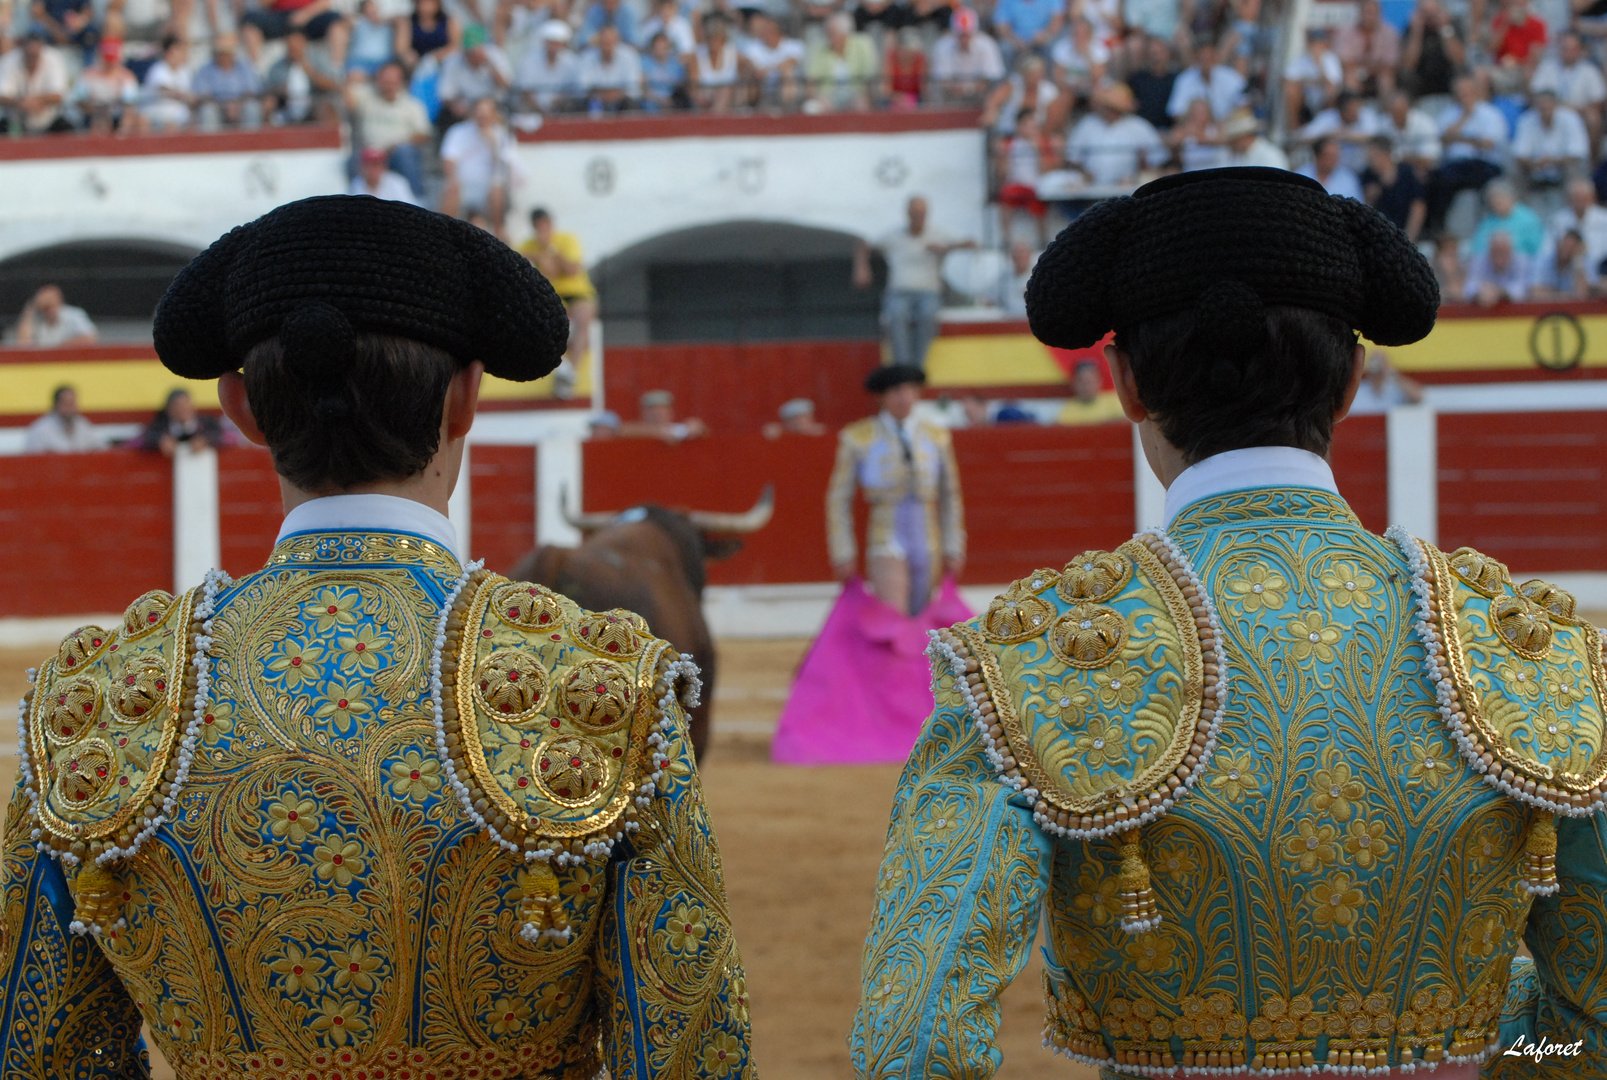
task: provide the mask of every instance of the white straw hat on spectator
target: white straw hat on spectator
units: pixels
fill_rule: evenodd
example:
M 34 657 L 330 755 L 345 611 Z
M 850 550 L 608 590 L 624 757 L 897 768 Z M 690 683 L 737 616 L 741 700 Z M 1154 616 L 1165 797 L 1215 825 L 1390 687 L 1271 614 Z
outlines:
M 1242 109 L 1234 112 L 1223 124 L 1219 133 L 1221 138 L 1229 139 L 1260 133 L 1260 125 L 1253 112 L 1248 109 Z
M 569 42 L 573 36 L 573 31 L 568 24 L 561 20 L 553 19 L 543 24 L 540 31 L 540 35 L 543 40 L 564 43 Z

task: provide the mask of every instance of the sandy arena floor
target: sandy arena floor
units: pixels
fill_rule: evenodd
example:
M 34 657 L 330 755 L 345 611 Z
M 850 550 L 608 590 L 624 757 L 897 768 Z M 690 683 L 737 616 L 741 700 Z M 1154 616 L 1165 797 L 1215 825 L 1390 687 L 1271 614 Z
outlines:
M 725 642 L 721 647 L 721 682 L 715 696 L 714 741 L 704 773 L 704 785 L 724 857 L 730 901 L 747 968 L 753 1008 L 756 1061 L 765 1080 L 845 1080 L 852 1075 L 845 1044 L 858 998 L 860 958 L 897 771 L 896 767 L 795 769 L 772 766 L 768 759 L 769 736 L 807 642 Z M 1040 963 L 1035 959 L 1004 996 L 1000 1045 L 1005 1057 L 1000 1078 L 1059 1077 L 1068 1080 L 1092 1080 L 1095 1072 L 1051 1057 L 1041 1046 Z M 0 650 L 0 701 L 15 702 L 25 687 L 23 671 L 49 651 Z M 0 779 L 10 791 L 17 765 L 11 735 L 0 735 Z M 172 1080 L 172 1071 L 158 1061 L 156 1080 Z

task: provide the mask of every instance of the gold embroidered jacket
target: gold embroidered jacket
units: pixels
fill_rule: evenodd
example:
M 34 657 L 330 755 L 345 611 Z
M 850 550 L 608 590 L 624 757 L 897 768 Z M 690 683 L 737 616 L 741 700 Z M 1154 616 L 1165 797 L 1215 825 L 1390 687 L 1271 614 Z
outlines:
M 397 532 L 301 533 L 280 542 L 267 568 L 234 584 L 219 574 L 181 598 L 153 592 L 135 602 L 119 628 L 78 630 L 40 670 L 22 712 L 23 773 L 6 817 L 0 956 L 0 1074 L 10 1080 L 144 1076 L 142 1018 L 181 1080 L 242 1076 L 336 1078 L 592 1077 L 604 1065 L 613 1077 L 751 1077 L 746 989 L 679 698 L 695 695 L 696 671 L 629 612 L 589 613 L 545 589 L 463 569 L 434 542 Z
M 1607 1075 L 1607 834 L 1600 811 L 1606 767 L 1601 635 L 1574 615 L 1572 597 L 1542 582 L 1513 583 L 1504 566 L 1466 548 L 1446 555 L 1401 533 L 1370 536 L 1338 497 L 1307 488 L 1229 493 L 1192 505 L 1170 528 L 1020 579 L 980 617 L 936 636 L 936 708 L 902 776 L 887 841 L 851 1050 L 861 1077 L 988 1077 L 996 1070 L 997 995 L 1020 970 L 1045 915 L 1047 1044 L 1114 1077 L 1171 1075 L 1177 1068 L 1277 1075 L 1485 1061 L 1515 1038 L 1581 1044 L 1578 1059 L 1497 1057 L 1486 1075 Z M 1536 964 L 1513 963 L 1525 936 Z
M 963 558 L 966 548 L 963 499 L 949 431 L 925 422 L 913 423 L 909 457 L 888 419 L 878 415 L 853 422 L 840 431 L 837 457 L 827 494 L 828 547 L 832 563 L 852 562 L 857 554 L 852 501 L 857 486 L 870 508 L 865 548 L 868 556 L 907 556 L 906 539 L 899 537 L 896 520 L 897 507 L 910 497 L 919 501 L 923 511 L 922 533 L 934 581 L 941 572 L 941 558 Z

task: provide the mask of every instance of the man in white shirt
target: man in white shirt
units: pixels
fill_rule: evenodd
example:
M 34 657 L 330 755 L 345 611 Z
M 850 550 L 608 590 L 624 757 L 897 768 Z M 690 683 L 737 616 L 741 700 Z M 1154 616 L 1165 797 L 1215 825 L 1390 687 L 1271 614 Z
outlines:
M 595 44 L 582 55 L 579 67 L 579 79 L 582 91 L 586 95 L 589 107 L 595 110 L 617 111 L 625 109 L 641 98 L 643 79 L 640 58 L 635 49 L 621 42 L 618 29 L 610 24 L 598 30 L 594 37 Z
M 57 50 L 47 45 L 44 33 L 36 30 L 28 32 L 20 46 L 0 57 L 0 131 L 10 131 L 15 124 L 28 134 L 71 131 L 71 125 L 62 114 L 62 103 L 71 87 L 66 62 Z
M 24 453 L 65 453 L 93 451 L 105 448 L 107 439 L 79 412 L 75 387 L 63 384 L 54 391 L 51 410 L 31 423 L 26 432 L 24 443 Z
M 1219 54 L 1217 44 L 1208 38 L 1195 44 L 1195 64 L 1178 75 L 1167 108 L 1168 115 L 1175 119 L 1183 116 L 1191 102 L 1198 98 L 1205 98 L 1210 104 L 1213 118 L 1220 120 L 1225 118 L 1243 102 L 1246 79 L 1235 68 L 1217 63 Z
M 794 101 L 798 95 L 800 71 L 807 53 L 802 41 L 784 36 L 776 19 L 765 13 L 755 13 L 750 18 L 749 27 L 751 36 L 740 48 L 741 58 L 749 67 L 761 95 L 768 100 Z
M 472 25 L 464 28 L 461 49 L 450 53 L 442 63 L 437 84 L 437 92 L 446 121 L 467 118 L 473 112 L 476 102 L 487 97 L 498 98 L 512 84 L 511 66 L 502 51 L 489 41 L 484 27 Z
M 933 91 L 938 99 L 945 102 L 978 102 L 991 85 L 1006 76 L 1001 52 L 995 39 L 980 31 L 980 21 L 975 11 L 968 8 L 959 8 L 951 15 L 951 30 L 932 45 L 930 74 Z
M 83 308 L 65 304 L 63 292 L 58 285 L 48 284 L 39 289 L 24 307 L 17 326 L 16 343 L 24 347 L 49 348 L 74 345 L 93 344 L 97 338 L 97 329 Z
M 441 212 L 471 220 L 482 219 L 489 230 L 501 238 L 510 190 L 520 178 L 514 154 L 514 143 L 494 100 L 485 97 L 475 105 L 473 117 L 450 127 L 443 139 L 440 154 L 446 178 L 440 205 Z
M 1607 82 L 1601 70 L 1587 55 L 1582 39 L 1577 33 L 1562 34 L 1557 52 L 1542 59 L 1531 81 L 1531 93 L 1544 89 L 1554 91 L 1560 103 L 1577 111 L 1585 122 L 1591 137 L 1590 143 L 1593 147 L 1600 138 L 1603 102 L 1607 102 Z
M 1261 167 L 1289 169 L 1288 158 L 1284 151 L 1264 137 L 1252 110 L 1247 107 L 1238 110 L 1223 124 L 1220 132 L 1229 152 L 1225 167 Z
M 1093 108 L 1073 129 L 1066 145 L 1066 159 L 1071 167 L 1084 175 L 1091 184 L 1102 186 L 1135 184 L 1140 172 L 1163 163 L 1168 155 L 1164 144 L 1154 127 L 1134 114 L 1135 102 L 1131 89 L 1124 84 L 1116 83 L 1099 89 L 1093 96 Z
M 928 224 L 928 204 L 924 197 L 912 196 L 906 205 L 907 227 L 890 233 L 871 245 L 861 242 L 855 248 L 852 281 L 856 288 L 869 288 L 873 280 L 869 256 L 872 246 L 883 254 L 889 272 L 883 300 L 883 321 L 889 337 L 894 364 L 924 368 L 927 350 L 936 331 L 943 286 L 941 268 L 944 257 L 952 250 L 977 247 L 974 240 L 962 240 Z
M 1567 205 L 1553 213 L 1547 223 L 1548 240 L 1554 244 L 1569 231 L 1578 231 L 1584 242 L 1586 276 L 1592 287 L 1600 281 L 1601 264 L 1607 257 L 1607 209 L 1598 204 L 1595 187 L 1590 179 L 1581 177 L 1567 182 L 1566 189 Z
M 1331 195 L 1342 196 L 1365 202 L 1365 197 L 1358 175 L 1341 163 L 1340 143 L 1334 136 L 1323 136 L 1314 144 L 1312 160 L 1296 171 L 1301 175 L 1315 179 Z
M 521 59 L 515 75 L 514 86 L 519 93 L 524 106 L 542 112 L 561 111 L 580 94 L 581 84 L 580 57 L 568 47 L 574 33 L 567 23 L 558 19 L 550 19 L 540 28 L 540 46 L 529 49 Z
M 1420 176 L 1426 176 L 1439 162 L 1442 151 L 1438 126 L 1433 118 L 1423 111 L 1412 106 L 1410 97 L 1404 92 L 1397 92 L 1389 96 L 1385 111 L 1377 115 L 1377 134 L 1389 137 L 1398 159 L 1411 164 Z
M 356 140 L 363 149 L 378 149 L 385 155 L 388 167 L 406 179 L 415 198 L 423 195 L 424 187 L 421 147 L 431 134 L 429 117 L 422 102 L 408 92 L 402 67 L 393 61 L 379 68 L 371 84 L 356 79 L 348 84 L 346 95 L 353 121 Z
M 1321 27 L 1310 27 L 1307 31 L 1307 48 L 1288 65 L 1284 74 L 1285 104 L 1290 121 L 1309 115 L 1313 116 L 1332 103 L 1343 85 L 1343 64 L 1330 45 L 1328 29 Z
M 1454 197 L 1462 190 L 1479 189 L 1501 173 L 1509 138 L 1507 121 L 1501 111 L 1483 99 L 1479 84 L 1472 76 L 1461 76 L 1454 83 L 1455 101 L 1444 108 L 1438 120 L 1443 151 L 1443 164 L 1429 176 L 1427 187 L 1427 230 L 1432 236 L 1443 228 L 1446 213 Z
M 1560 201 L 1560 188 L 1567 179 L 1584 174 L 1590 158 L 1590 145 L 1585 123 L 1572 109 L 1559 105 L 1556 93 L 1548 88 L 1534 93 L 1531 107 L 1518 120 L 1512 146 L 1512 155 L 1531 193 L 1544 197 L 1548 193 L 1556 198 L 1552 205 Z
M 398 173 L 388 170 L 386 154 L 383 150 L 371 147 L 361 150 L 359 172 L 349 186 L 348 195 L 364 195 L 416 205 L 420 205 L 406 179 Z
M 1347 90 L 1341 92 L 1334 106 L 1319 113 L 1296 135 L 1301 141 L 1314 144 L 1320 137 L 1331 137 L 1339 143 L 1341 165 L 1358 175 L 1367 168 L 1368 142 L 1379 130 L 1379 115 L 1356 94 Z

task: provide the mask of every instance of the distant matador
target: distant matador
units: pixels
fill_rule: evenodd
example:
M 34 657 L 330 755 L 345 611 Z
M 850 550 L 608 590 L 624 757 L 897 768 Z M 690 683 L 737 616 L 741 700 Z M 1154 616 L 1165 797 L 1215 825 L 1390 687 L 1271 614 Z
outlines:
M 1603 642 L 1564 591 L 1541 580 L 1514 582 L 1503 564 L 1466 547 L 1446 553 L 1399 530 L 1370 535 L 1340 496 L 1324 456 L 1365 372 L 1359 334 L 1380 345 L 1406 345 L 1430 333 L 1439 303 L 1433 272 L 1402 233 L 1375 211 L 1285 171 L 1228 168 L 1169 177 L 1087 211 L 1041 257 L 1026 294 L 1033 333 L 1050 346 L 1085 349 L 1115 330 L 1107 355 L 1122 404 L 1167 492 L 1163 528 L 1022 576 L 979 618 L 935 634 L 936 709 L 906 767 L 893 810 L 851 1049 L 860 1077 L 989 1077 L 997 1066 L 998 997 L 1045 926 L 1047 1044 L 1110 1077 L 1333 1074 L 1446 1079 L 1607 1076 L 1607 852 Z M 1573 1048 L 1534 1059 L 1502 1051 L 1534 1044 Z
M 165 367 L 184 378 L 217 379 L 225 411 L 249 438 L 270 448 L 288 512 L 266 567 L 235 581 L 217 570 L 181 597 L 154 590 L 133 602 L 119 626 L 80 628 L 41 667 L 22 709 L 20 782 L 6 815 L 0 961 L 0 1075 L 9 1080 L 147 1077 L 142 1021 L 180 1078 L 593 1078 L 752 1077 L 745 983 L 686 732 L 685 706 L 697 696 L 697 671 L 630 612 L 587 613 L 562 596 L 467 565 L 445 513 L 485 372 L 523 382 L 551 372 L 565 347 L 568 321 L 549 284 L 524 260 L 481 229 L 403 204 L 343 196 L 294 202 L 226 235 L 180 273 L 156 312 L 155 343 Z

